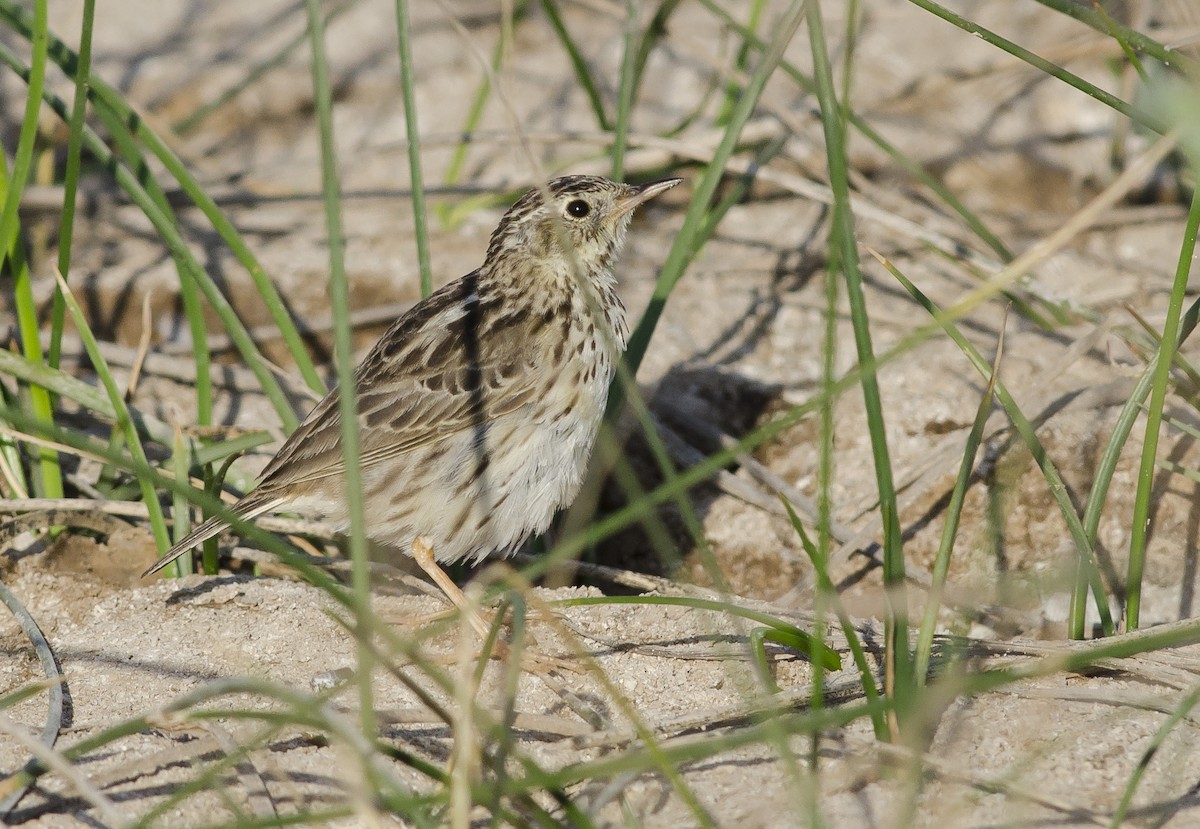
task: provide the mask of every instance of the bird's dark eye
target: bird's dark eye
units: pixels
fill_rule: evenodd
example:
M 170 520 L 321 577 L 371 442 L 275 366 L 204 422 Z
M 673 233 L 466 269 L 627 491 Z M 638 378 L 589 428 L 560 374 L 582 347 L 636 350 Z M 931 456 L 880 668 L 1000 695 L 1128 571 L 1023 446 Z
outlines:
M 581 199 L 575 199 L 567 204 L 566 210 L 569 215 L 576 218 L 582 218 L 587 216 L 591 209 L 589 204 L 585 201 Z

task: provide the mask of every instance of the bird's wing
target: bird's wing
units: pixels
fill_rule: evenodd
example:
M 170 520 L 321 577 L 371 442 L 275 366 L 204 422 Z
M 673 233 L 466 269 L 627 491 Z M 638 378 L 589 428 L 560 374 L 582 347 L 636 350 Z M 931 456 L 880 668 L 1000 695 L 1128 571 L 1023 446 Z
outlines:
M 542 364 L 566 338 L 562 323 L 521 308 L 506 312 L 499 296 L 481 294 L 477 271 L 443 288 L 402 316 L 377 342 L 355 372 L 360 439 L 360 463 L 364 469 L 453 433 L 482 427 L 496 417 L 514 411 L 538 398 Z M 263 472 L 260 490 L 269 492 L 342 474 L 344 465 L 338 392 L 335 388 L 316 406 Z
M 159 559 L 142 573 L 143 578 L 160 571 L 183 555 L 207 540 L 217 535 L 231 523 L 222 516 L 213 516 L 195 528 L 183 539 L 175 544 Z M 256 491 L 243 498 L 231 508 L 234 514 L 242 521 L 249 521 L 281 505 L 281 501 Z

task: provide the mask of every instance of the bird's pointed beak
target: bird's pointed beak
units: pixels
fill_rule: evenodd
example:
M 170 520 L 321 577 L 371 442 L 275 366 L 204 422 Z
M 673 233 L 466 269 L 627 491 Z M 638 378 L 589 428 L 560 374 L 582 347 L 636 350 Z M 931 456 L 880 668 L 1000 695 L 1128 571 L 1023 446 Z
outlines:
M 684 179 L 678 178 L 671 178 L 643 184 L 630 186 L 626 192 L 616 199 L 615 211 L 617 215 L 622 215 L 630 212 L 643 203 L 655 197 L 681 183 Z

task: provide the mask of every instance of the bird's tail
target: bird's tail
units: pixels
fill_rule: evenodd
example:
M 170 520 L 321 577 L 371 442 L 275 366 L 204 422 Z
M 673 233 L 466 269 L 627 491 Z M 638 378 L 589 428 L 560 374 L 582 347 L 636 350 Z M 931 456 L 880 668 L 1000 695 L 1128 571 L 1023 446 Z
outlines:
M 142 574 L 143 578 L 158 572 L 194 548 L 223 531 L 232 522 L 220 516 L 215 516 L 205 521 L 194 529 L 183 539 L 172 547 L 152 566 Z M 233 510 L 239 519 L 249 521 L 281 505 L 283 499 L 256 497 L 252 494 L 234 506 Z

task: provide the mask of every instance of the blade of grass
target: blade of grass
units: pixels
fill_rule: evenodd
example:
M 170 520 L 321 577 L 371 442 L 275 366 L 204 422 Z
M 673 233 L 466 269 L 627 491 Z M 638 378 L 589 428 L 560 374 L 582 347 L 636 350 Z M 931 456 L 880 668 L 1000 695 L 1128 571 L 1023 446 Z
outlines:
M 78 57 L 74 79 L 75 87 L 69 127 L 69 133 L 64 175 L 63 209 L 60 216 L 58 271 L 69 279 L 77 192 L 81 165 L 84 120 L 86 112 L 88 81 L 90 73 L 95 0 L 84 0 Z M 51 337 L 49 347 L 49 365 L 58 368 L 61 352 L 61 341 L 65 310 L 62 297 L 55 291 L 51 313 Z
M 825 568 L 832 548 L 834 517 L 832 489 L 834 485 L 836 424 L 835 417 L 835 404 L 838 399 L 838 382 L 837 378 L 840 280 L 840 252 L 835 248 L 830 250 L 824 273 L 822 365 L 820 384 L 817 486 L 817 542 L 810 554 L 818 580 L 818 586 L 826 590 L 820 583 L 821 573 Z M 883 722 L 876 722 L 876 737 L 881 740 L 887 740 Z M 794 523 L 803 544 L 805 537 L 800 526 Z M 830 579 L 827 592 L 837 595 Z
M 837 374 L 840 279 L 840 251 L 830 246 L 823 279 L 823 333 L 820 386 L 821 396 L 819 411 L 817 487 L 817 544 L 812 543 L 788 500 L 781 496 L 790 521 L 813 566 L 818 589 L 813 600 L 814 611 L 823 622 L 825 607 L 833 606 L 849 643 L 867 700 L 878 699 L 879 692 L 855 631 L 841 604 L 827 568 L 831 547 L 834 520 L 832 492 L 835 466 L 835 404 L 838 398 L 834 392 Z M 872 715 L 872 726 L 877 740 L 886 741 L 888 737 L 886 713 L 880 710 Z M 820 735 L 813 735 L 809 751 L 809 761 L 814 777 L 820 767 Z M 823 678 L 814 673 L 813 686 L 814 705 L 824 697 Z M 816 813 L 817 801 L 815 784 L 811 810 Z
M 47 0 L 35 0 L 32 20 L 26 33 L 32 44 L 32 54 L 28 73 L 24 79 L 28 88 L 11 175 L 4 168 L 6 189 L 3 195 L 3 210 L 0 214 L 0 252 L 8 253 L 13 247 L 19 232 L 19 207 L 31 166 L 45 79 L 45 73 L 48 50 L 47 9 Z
M 1083 519 L 1084 529 L 1090 539 L 1096 539 L 1107 494 L 1122 452 L 1152 385 L 1161 352 L 1161 345 L 1139 379 L 1118 417 L 1108 442 L 1098 464 Z M 1183 96 L 1172 102 L 1166 111 L 1181 114 L 1180 125 L 1184 132 L 1184 145 L 1192 158 L 1200 157 L 1200 133 L 1195 132 L 1194 119 L 1186 107 L 1196 99 L 1191 89 L 1183 90 Z M 1191 334 L 1200 320 L 1200 300 L 1196 300 L 1183 315 L 1175 344 L 1176 351 Z M 1185 233 L 1179 262 L 1190 259 L 1195 253 L 1195 233 Z M 1196 204 L 1193 199 L 1193 210 L 1189 212 L 1189 224 Z
M 413 79 L 413 61 L 407 0 L 396 0 L 396 13 L 402 94 L 404 107 L 410 178 L 410 185 L 420 282 L 420 294 L 422 298 L 429 296 L 433 289 L 428 239 L 427 218 L 420 151 L 421 147 Z
M 914 689 L 911 656 L 908 643 L 905 566 L 895 489 L 890 460 L 875 358 L 858 257 L 853 215 L 851 211 L 844 127 L 834 88 L 819 4 L 814 2 L 807 6 L 807 19 L 813 56 L 814 76 L 825 137 L 830 184 L 835 199 L 831 245 L 836 247 L 846 289 L 859 365 L 864 367 L 860 383 L 865 405 L 883 525 L 883 576 L 888 613 L 885 621 L 889 691 L 898 702 L 893 712 L 906 712 Z
M 468 148 L 471 143 L 496 79 L 496 74 L 509 47 L 513 28 L 509 23 L 510 16 L 513 23 L 525 15 L 529 6 L 529 0 L 519 0 L 512 4 L 511 15 L 505 14 L 502 20 L 497 40 L 490 61 L 485 63 L 480 55 L 480 60 L 483 70 L 483 76 L 474 96 L 461 132 L 462 138 L 456 142 L 454 153 L 448 166 L 444 181 L 448 185 L 456 183 L 460 180 L 466 159 Z M 455 206 L 444 204 L 438 206 L 438 215 L 444 224 L 451 226 L 457 222 Z M 465 29 L 459 35 L 466 37 Z
M 31 482 L 37 492 L 45 487 L 45 479 L 40 466 L 41 461 L 51 454 L 38 447 L 28 447 L 30 456 L 34 459 L 34 468 L 27 470 L 22 450 L 19 443 L 6 439 L 3 444 L 12 486 L 16 489 L 29 492 Z M 21 285 L 28 286 L 31 278 L 25 255 L 24 243 L 19 234 L 13 246 L 6 251 L 0 249 L 0 276 L 12 275 L 15 294 L 26 294 L 28 289 L 21 291 Z M 20 385 L 16 395 L 10 395 L 8 389 L 4 389 L 5 397 L 29 397 L 29 406 L 43 419 L 52 418 L 52 406 L 41 401 L 49 401 L 49 397 L 36 387 L 30 388 Z M 38 349 L 26 358 L 0 348 L 0 359 L 11 354 L 14 359 L 26 359 L 36 365 L 44 365 Z M 0 152 L 0 196 L 7 185 L 7 166 L 5 157 Z M 28 307 L 31 301 L 19 301 L 19 307 Z M 28 317 L 29 313 L 25 311 L 23 316 Z M 24 327 L 28 331 L 28 321 Z
M 340 195 L 332 121 L 332 93 L 325 44 L 320 0 L 306 0 L 310 41 L 311 65 L 316 114 L 319 129 L 323 200 L 327 227 L 330 268 L 329 288 L 334 325 L 335 359 L 339 383 L 339 406 L 347 508 L 355 619 L 365 635 L 372 617 L 369 564 L 365 517 L 363 509 L 359 445 L 358 418 L 354 372 L 352 332 L 349 317 L 349 287 L 344 265 L 344 245 L 340 204 Z M 361 725 L 364 734 L 369 740 L 376 732 L 371 681 L 372 652 L 360 642 L 356 658 Z M 410 134 L 410 146 L 417 136 Z
M 29 486 L 18 440 L 5 432 L 0 437 L 0 479 L 6 487 L 0 489 L 0 495 L 16 498 L 29 498 Z M 0 400 L 6 408 L 19 406 L 7 385 L 0 383 Z M 0 349 L 0 355 L 10 353 Z
M 946 518 L 931 574 L 932 578 L 916 646 L 915 677 L 918 684 L 923 685 L 927 683 L 933 641 L 939 609 L 967 490 L 970 484 L 985 426 L 993 407 L 994 395 L 1003 353 L 1005 326 L 1002 324 L 988 380 L 965 444 L 959 469 L 945 513 Z
M 705 166 L 694 185 L 694 192 L 682 226 L 675 239 L 664 263 L 652 296 L 628 343 L 625 359 L 632 376 L 636 374 L 670 293 L 698 251 L 703 239 L 699 232 L 705 222 L 705 215 L 723 175 L 724 166 L 732 154 L 742 130 L 749 119 L 767 81 L 779 64 L 784 50 L 791 41 L 803 18 L 804 0 L 793 0 L 774 28 L 775 34 L 767 50 L 751 75 L 709 164 Z M 614 401 L 619 402 L 622 393 L 619 388 L 614 390 Z
M 35 0 L 30 35 L 32 46 L 30 69 L 27 80 L 27 93 L 11 175 L 4 159 L 0 155 L 0 187 L 4 210 L 0 214 L 0 255 L 7 264 L 13 281 L 19 335 L 24 355 L 39 363 L 43 359 L 36 308 L 32 292 L 32 277 L 20 234 L 19 207 L 29 175 L 37 135 L 44 88 L 48 48 L 47 0 Z M 63 488 L 57 453 L 42 447 L 29 447 L 30 454 L 36 461 L 36 471 L 32 478 L 35 491 L 47 497 L 61 497 Z M 30 405 L 36 416 L 48 422 L 53 419 L 53 403 L 47 390 L 32 386 L 29 390 Z
M 1197 233 L 1200 228 L 1200 190 L 1193 193 L 1165 318 L 1159 350 L 1155 360 L 1133 513 L 1127 574 L 1126 628 L 1135 631 L 1139 626 L 1144 565 L 1149 526 L 1150 501 L 1153 490 L 1155 464 L 1163 414 L 1173 358 L 1179 339 L 1184 298 L 1192 265 Z
M 211 425 L 213 399 L 211 377 L 211 358 L 207 343 L 207 327 L 201 295 L 196 280 L 188 278 L 189 265 L 178 253 L 172 253 L 179 279 L 179 289 L 192 343 L 191 355 L 195 370 L 194 392 L 197 406 L 196 420 L 201 425 Z M 170 222 L 174 233 L 180 233 L 179 223 L 165 193 L 154 177 L 127 123 L 107 106 L 101 105 L 96 108 L 98 116 L 107 129 L 110 140 L 130 171 L 136 176 L 139 184 L 164 218 Z
M 1200 389 L 1200 369 L 1179 352 L 1178 347 L 1173 355 L 1173 365 L 1183 376 L 1177 386 L 1189 386 L 1193 389 Z M 1156 353 L 1161 345 L 1161 336 L 1144 316 L 1135 309 L 1128 307 L 1126 309 L 1142 329 L 1151 343 L 1150 350 Z M 1127 337 L 1126 342 L 1130 344 L 1132 349 L 1136 351 L 1141 350 L 1141 344 L 1134 345 Z M 1195 406 L 1196 402 L 1188 400 Z
M 668 22 L 680 4 L 680 0 L 661 0 L 656 9 L 639 42 L 634 64 L 635 76 L 639 85 L 653 47 L 668 33 Z
M 639 34 L 638 29 L 639 11 L 644 5 L 636 0 L 625 0 L 625 22 L 622 61 L 619 78 L 617 110 L 613 126 L 614 140 L 612 148 L 612 177 L 618 181 L 624 178 L 624 157 L 628 144 L 630 121 L 645 67 L 654 46 L 666 31 L 666 23 L 678 4 L 678 0 L 662 0 L 644 31 Z
M 1099 3 L 1095 3 L 1094 7 L 1109 36 L 1116 40 L 1130 65 L 1134 68 L 1143 82 L 1149 81 L 1149 76 L 1135 50 L 1117 22 Z
M 187 481 L 192 463 L 190 448 L 190 442 L 184 439 L 182 429 L 177 428 L 173 445 L 172 465 L 176 480 Z M 189 501 L 183 493 L 175 492 L 173 498 L 172 514 L 174 519 L 172 530 L 172 544 L 181 541 L 188 533 L 191 526 Z M 190 550 L 173 564 L 175 575 L 180 577 L 191 574 L 193 570 L 192 554 Z M 215 569 L 210 573 L 206 566 L 205 573 L 215 574 Z
M 1169 49 L 1147 35 L 1118 23 L 1106 14 L 1102 14 L 1090 3 L 1085 3 L 1074 0 L 1037 0 L 1040 4 L 1080 21 L 1101 33 L 1119 37 L 1132 48 L 1144 53 L 1167 66 L 1173 66 L 1181 69 L 1194 79 L 1200 72 L 1200 61 L 1177 49 Z
M 614 139 L 612 149 L 612 178 L 620 182 L 624 177 L 624 156 L 628 141 L 631 115 L 638 85 L 638 73 L 636 67 L 636 60 L 638 44 L 638 12 L 642 4 L 636 0 L 626 0 L 622 60 L 619 77 L 617 108 L 613 128 Z
M 842 110 L 841 117 L 844 124 L 848 121 L 850 110 L 850 98 L 854 85 L 854 79 L 855 59 L 859 40 L 858 31 L 862 24 L 862 12 L 860 0 L 849 0 L 846 7 L 845 20 L 845 30 L 842 63 L 841 92 L 839 98 Z
M 829 575 L 826 565 L 826 557 L 808 536 L 799 517 L 788 500 L 780 497 L 789 519 L 814 567 L 818 591 L 832 604 L 861 680 L 864 694 L 869 703 L 879 699 L 879 692 L 858 633 L 852 621 L 838 597 L 836 588 Z M 876 738 L 882 741 L 887 739 L 888 733 L 884 714 L 881 710 L 873 712 L 872 721 Z M 814 668 L 820 663 L 814 662 Z
M 540 0 L 541 6 L 556 36 L 566 52 L 573 68 L 575 77 L 588 100 L 600 130 L 606 132 L 614 128 L 606 115 L 602 97 L 596 85 L 586 60 L 567 29 L 562 17 L 558 10 L 556 0 Z
M 727 189 L 718 202 L 708 210 L 697 238 L 704 239 L 711 238 L 718 226 L 730 209 L 744 200 L 749 192 L 758 171 L 768 165 L 786 146 L 788 137 L 787 133 L 781 133 L 771 139 L 757 152 L 752 164 L 738 177 L 735 184 Z
M 149 466 L 144 449 L 125 402 L 123 393 L 115 381 L 99 348 L 85 316 L 75 299 L 61 274 L 55 274 L 66 305 L 99 379 L 104 387 L 116 415 L 117 426 L 127 445 L 128 451 L 135 464 Z M 170 539 L 163 513 L 152 481 L 139 477 L 139 484 L 148 510 L 152 533 L 161 553 L 170 547 Z
M 268 443 L 273 439 L 269 432 L 257 431 L 247 433 L 230 439 L 198 445 L 193 442 L 189 444 L 189 451 L 192 455 L 194 464 L 200 466 L 224 460 L 235 455 L 240 454 Z M 240 486 L 235 482 L 234 486 Z
M 725 124 L 739 97 L 740 89 L 736 83 L 729 81 L 724 86 L 724 93 L 720 111 L 715 121 L 718 125 Z M 743 27 L 745 32 L 757 38 L 763 11 L 766 5 L 765 0 L 753 0 L 747 13 L 747 19 Z M 743 36 L 733 61 L 733 67 L 736 73 L 746 74 L 749 56 L 752 45 L 751 38 Z
M 492 77 L 498 68 L 505 49 L 505 44 L 501 36 L 497 41 L 493 52 L 490 65 L 491 73 L 485 71 L 473 98 L 461 131 L 463 138 L 457 142 L 443 181 L 448 185 L 453 185 L 460 180 L 472 137 L 481 119 L 492 88 Z M 451 205 L 442 204 L 437 207 L 438 216 L 445 225 L 452 225 Z M 501 27 L 501 35 L 507 31 L 507 27 Z

